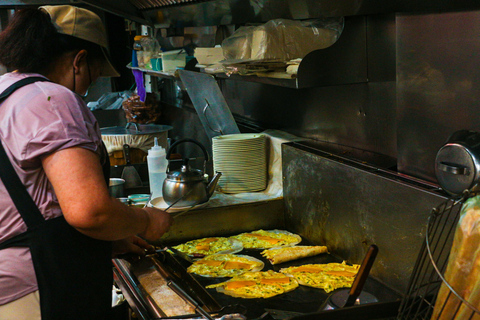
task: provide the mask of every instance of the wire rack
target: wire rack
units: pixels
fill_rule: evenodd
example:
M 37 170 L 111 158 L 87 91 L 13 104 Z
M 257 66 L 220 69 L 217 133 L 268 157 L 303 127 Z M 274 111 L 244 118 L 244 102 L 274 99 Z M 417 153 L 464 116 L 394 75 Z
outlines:
M 462 206 L 465 201 L 474 194 L 466 193 L 459 199 L 449 199 L 437 207 L 433 209 L 428 219 L 426 234 L 424 242 L 417 260 L 408 286 L 408 290 L 401 303 L 397 319 L 430 319 L 435 320 L 466 319 L 477 319 L 480 315 L 480 311 L 462 298 L 443 277 L 447 264 Z M 446 286 L 448 293 L 445 300 L 441 306 L 437 306 L 434 319 L 432 317 L 434 310 L 436 299 L 442 283 Z M 454 313 L 448 315 L 442 314 L 447 303 L 456 305 Z M 461 317 L 458 316 L 461 309 L 463 313 Z

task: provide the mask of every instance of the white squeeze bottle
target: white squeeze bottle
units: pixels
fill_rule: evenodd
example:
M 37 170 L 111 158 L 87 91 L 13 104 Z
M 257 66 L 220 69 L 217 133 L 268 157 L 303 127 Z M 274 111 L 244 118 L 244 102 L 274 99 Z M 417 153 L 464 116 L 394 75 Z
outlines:
M 165 149 L 158 145 L 158 140 L 155 136 L 154 142 L 154 146 L 149 150 L 148 149 L 147 162 L 149 175 L 149 179 L 151 198 L 153 199 L 158 197 L 162 197 L 162 193 L 163 183 L 166 177 L 166 172 L 168 161 L 166 158 L 166 153 Z

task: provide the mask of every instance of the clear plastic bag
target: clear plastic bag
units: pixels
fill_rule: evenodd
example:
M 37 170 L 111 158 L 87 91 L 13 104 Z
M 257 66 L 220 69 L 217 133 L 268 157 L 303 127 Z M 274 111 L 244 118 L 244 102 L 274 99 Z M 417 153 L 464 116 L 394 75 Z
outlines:
M 222 42 L 224 57 L 228 60 L 278 60 L 287 61 L 293 59 L 302 58 L 312 51 L 329 47 L 337 41 L 343 31 L 344 21 L 343 17 L 338 18 L 329 18 L 309 20 L 304 21 L 281 19 L 276 19 L 259 26 L 249 26 L 241 27 L 237 30 L 229 37 Z
M 140 40 L 143 51 L 143 55 L 142 53 L 141 58 L 138 57 L 138 52 L 136 57 L 140 60 L 138 62 L 140 67 L 145 68 L 152 69 L 151 60 L 152 58 L 156 58 L 161 51 L 161 48 L 158 41 L 156 39 L 149 37 L 145 37 Z

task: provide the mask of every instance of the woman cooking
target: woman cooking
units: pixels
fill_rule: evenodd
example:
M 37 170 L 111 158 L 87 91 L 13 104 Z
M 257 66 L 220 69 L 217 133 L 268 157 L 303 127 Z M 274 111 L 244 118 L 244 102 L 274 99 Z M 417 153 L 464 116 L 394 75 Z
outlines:
M 108 156 L 103 146 L 97 122 L 80 97 L 98 77 L 119 76 L 108 60 L 105 50 L 107 46 L 106 34 L 100 18 L 92 12 L 84 9 L 63 5 L 18 11 L 8 26 L 0 35 L 0 64 L 16 71 L 0 76 L 0 132 L 0 308 L 0 320 L 13 319 L 108 319 L 111 304 L 112 276 L 111 258 L 113 254 L 131 252 L 143 254 L 149 246 L 146 241 L 158 240 L 169 228 L 172 220 L 168 213 L 152 208 L 139 209 L 126 206 L 109 196 L 107 184 L 109 167 Z

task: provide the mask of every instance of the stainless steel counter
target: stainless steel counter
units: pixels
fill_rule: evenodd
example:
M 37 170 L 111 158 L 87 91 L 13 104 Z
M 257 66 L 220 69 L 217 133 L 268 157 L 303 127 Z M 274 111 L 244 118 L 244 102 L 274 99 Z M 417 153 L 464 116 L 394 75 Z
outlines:
M 240 204 L 230 206 L 208 207 L 190 211 L 175 219 L 175 222 L 167 234 L 161 239 L 162 243 L 178 243 L 182 241 L 211 236 L 221 236 L 259 229 L 268 229 L 285 228 L 284 215 L 284 204 L 283 199 L 276 199 L 270 200 Z

